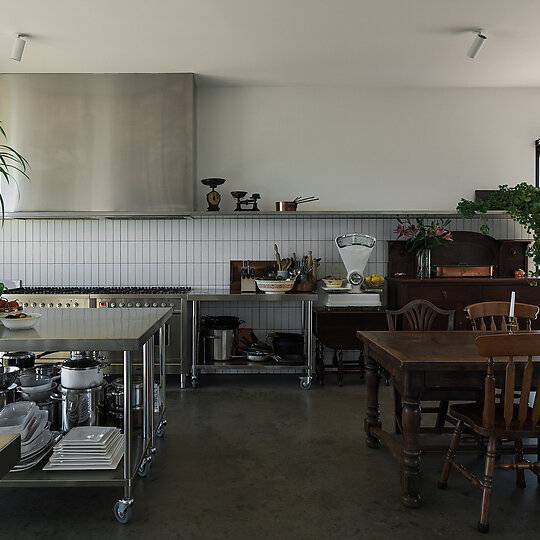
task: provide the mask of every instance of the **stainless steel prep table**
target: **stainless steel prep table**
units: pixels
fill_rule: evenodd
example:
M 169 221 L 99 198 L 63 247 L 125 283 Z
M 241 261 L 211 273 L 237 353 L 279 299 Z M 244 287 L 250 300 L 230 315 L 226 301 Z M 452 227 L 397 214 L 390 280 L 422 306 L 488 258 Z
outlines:
M 251 293 L 230 293 L 228 289 L 209 289 L 207 290 L 193 290 L 187 294 L 188 305 L 191 306 L 191 381 L 194 388 L 197 384 L 197 379 L 201 369 L 210 370 L 214 369 L 224 370 L 224 365 L 215 366 L 198 363 L 199 354 L 198 345 L 199 313 L 199 302 L 246 302 L 263 303 L 276 302 L 280 303 L 289 302 L 300 302 L 302 306 L 302 323 L 306 353 L 306 364 L 300 366 L 260 365 L 236 365 L 231 361 L 225 368 L 248 370 L 254 373 L 267 370 L 279 372 L 280 370 L 289 373 L 299 372 L 305 374 L 300 379 L 300 387 L 308 390 L 311 386 L 313 370 L 313 345 L 312 320 L 313 304 L 318 298 L 317 293 L 293 293 L 279 294 Z
M 154 430 L 153 394 L 154 374 L 154 334 L 160 331 L 160 343 L 164 344 L 164 326 L 173 313 L 171 308 L 130 308 L 119 310 L 107 310 L 88 308 L 71 309 L 67 308 L 53 309 L 36 309 L 32 311 L 42 315 L 36 327 L 28 330 L 9 330 L 3 326 L 0 330 L 0 350 L 6 351 L 21 350 L 56 350 L 60 351 L 79 350 L 124 351 L 124 404 L 124 447 L 123 470 L 75 471 L 42 471 L 41 465 L 24 472 L 8 473 L 0 482 L 0 486 L 48 487 L 71 486 L 124 485 L 124 497 L 115 504 L 114 511 L 116 517 L 122 524 L 130 520 L 133 501 L 132 494 L 132 484 L 137 471 L 141 477 L 148 474 L 154 451 L 154 435 L 162 436 L 166 422 L 164 418 L 165 406 L 165 347 L 160 347 L 160 368 L 161 410 L 156 420 L 159 427 Z M 132 426 L 132 352 L 142 349 L 143 363 L 143 429 L 141 437 L 134 438 Z

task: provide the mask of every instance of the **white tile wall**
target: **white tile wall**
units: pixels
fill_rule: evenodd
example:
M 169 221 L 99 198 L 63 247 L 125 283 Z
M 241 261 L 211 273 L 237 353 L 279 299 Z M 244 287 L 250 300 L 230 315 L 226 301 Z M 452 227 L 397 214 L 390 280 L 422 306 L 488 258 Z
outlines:
M 366 269 L 367 273 L 386 274 L 387 254 L 386 241 L 395 237 L 396 216 L 380 215 L 356 217 L 314 216 L 304 217 L 245 217 L 208 215 L 191 219 L 149 220 L 6 220 L 0 232 L 0 279 L 21 279 L 26 286 L 156 286 L 229 287 L 229 263 L 230 259 L 274 260 L 273 244 L 278 243 L 282 257 L 290 256 L 294 251 L 299 257 L 311 249 L 314 257 L 322 257 L 319 275 L 346 275 L 333 241 L 336 236 L 349 232 L 362 232 L 375 236 L 378 242 Z M 260 309 L 248 304 L 208 304 L 203 305 L 203 313 L 232 314 L 240 317 L 259 334 L 278 330 L 300 331 L 300 306 L 266 306 Z M 528 237 L 523 229 L 503 215 L 492 215 L 488 220 L 492 235 L 499 239 Z M 464 219 L 454 216 L 449 229 L 480 231 L 480 219 Z
M 384 215 L 369 217 L 303 217 L 289 218 L 212 216 L 189 219 L 153 220 L 6 220 L 0 232 L 0 279 L 22 279 L 25 285 L 88 286 L 163 286 L 190 285 L 196 287 L 226 287 L 229 283 L 229 261 L 233 259 L 274 260 L 273 244 L 278 243 L 282 257 L 304 254 L 311 248 L 315 257 L 322 257 L 320 275 L 345 273 L 333 241 L 337 235 L 355 231 L 374 235 L 378 242 L 366 270 L 384 275 L 387 262 L 386 240 L 395 238 L 396 217 Z M 488 220 L 492 235 L 498 238 L 528 238 L 526 231 L 503 215 L 493 215 Z M 454 217 L 449 229 L 479 231 L 481 220 Z

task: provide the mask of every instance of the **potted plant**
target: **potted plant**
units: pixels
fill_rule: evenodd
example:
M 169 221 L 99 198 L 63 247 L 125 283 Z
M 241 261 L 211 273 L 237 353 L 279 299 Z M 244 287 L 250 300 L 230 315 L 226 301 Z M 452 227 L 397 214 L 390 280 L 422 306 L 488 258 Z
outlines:
M 417 260 L 417 278 L 422 279 L 431 277 L 431 249 L 438 246 L 443 246 L 447 243 L 453 241 L 451 233 L 446 227 L 450 223 L 450 219 L 444 220 L 433 220 L 429 224 L 425 222 L 425 216 L 415 218 L 416 224 L 408 216 L 405 222 L 398 218 L 398 226 L 394 232 L 398 234 L 398 239 L 405 236 L 407 239 L 406 243 L 408 249 L 415 252 Z
M 6 144 L 0 144 L 0 180 L 3 178 L 8 184 L 13 180 L 17 186 L 17 180 L 15 176 L 18 173 L 29 180 L 29 178 L 26 172 L 29 167 L 27 160 L 19 153 L 11 147 Z M 0 189 L 0 206 L 2 217 L 2 223 L 3 225 L 5 208 L 4 201 Z M 7 143 L 7 135 L 0 123 L 0 134 L 5 140 Z
M 512 188 L 507 185 L 500 185 L 498 190 L 493 191 L 486 200 L 477 200 L 473 201 L 462 199 L 457 206 L 457 210 L 465 217 L 471 217 L 484 214 L 490 210 L 504 210 L 515 221 L 524 226 L 527 232 L 532 235 L 533 242 L 527 250 L 527 255 L 533 259 L 535 269 L 530 276 L 540 277 L 540 189 L 523 181 Z M 481 225 L 481 232 L 488 234 L 490 229 L 486 222 Z M 536 281 L 530 283 L 536 285 Z

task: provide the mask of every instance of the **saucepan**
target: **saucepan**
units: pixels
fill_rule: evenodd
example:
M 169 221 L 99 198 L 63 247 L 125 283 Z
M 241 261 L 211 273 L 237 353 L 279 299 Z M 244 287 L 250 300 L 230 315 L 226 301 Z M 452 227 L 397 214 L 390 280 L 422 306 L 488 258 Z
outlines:
M 303 197 L 297 197 L 292 201 L 282 201 L 276 202 L 276 211 L 296 211 L 298 204 L 316 201 L 320 198 L 310 197 L 301 198 Z

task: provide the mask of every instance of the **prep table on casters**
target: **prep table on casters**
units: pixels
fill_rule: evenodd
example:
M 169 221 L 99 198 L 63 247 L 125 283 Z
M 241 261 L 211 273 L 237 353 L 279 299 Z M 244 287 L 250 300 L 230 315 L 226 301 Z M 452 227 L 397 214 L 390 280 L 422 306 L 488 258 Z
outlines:
M 312 332 L 313 310 L 313 302 L 317 300 L 317 293 L 298 293 L 276 294 L 254 293 L 232 293 L 227 290 L 211 290 L 200 291 L 194 290 L 188 294 L 188 303 L 191 307 L 191 383 L 194 389 L 197 385 L 198 375 L 201 369 L 212 369 L 211 365 L 199 363 L 199 348 L 198 343 L 199 321 L 199 302 L 240 302 L 257 303 L 278 302 L 282 303 L 293 302 L 301 303 L 302 309 L 302 322 L 306 359 L 306 363 L 295 367 L 304 375 L 300 377 L 300 385 L 303 390 L 311 388 L 313 369 L 313 336 Z M 259 366 L 235 365 L 232 361 L 226 368 L 233 369 L 244 369 L 254 373 L 263 370 L 281 371 L 290 373 L 295 369 L 291 366 L 270 366 L 266 364 Z M 225 366 L 214 366 L 218 369 L 223 370 Z
M 146 476 L 149 472 L 155 450 L 154 436 L 163 437 L 166 421 L 164 417 L 165 409 L 165 324 L 173 314 L 171 308 L 127 308 L 119 310 L 107 310 L 88 308 L 60 308 L 56 309 L 34 309 L 43 315 L 35 328 L 15 331 L 4 328 L 0 329 L 0 350 L 6 351 L 21 350 L 39 351 L 52 350 L 64 351 L 79 350 L 124 351 L 124 445 L 123 470 L 120 465 L 116 470 L 72 471 L 42 471 L 43 462 L 29 471 L 8 473 L 0 481 L 0 487 L 24 487 L 109 486 L 124 485 L 124 496 L 114 505 L 114 515 L 119 522 L 127 523 L 131 517 L 133 501 L 132 492 L 134 476 Z M 143 429 L 140 437 L 133 437 L 132 400 L 132 352 L 142 349 L 143 362 Z M 160 413 L 154 419 L 154 334 L 159 331 L 160 338 L 159 366 L 161 401 Z

